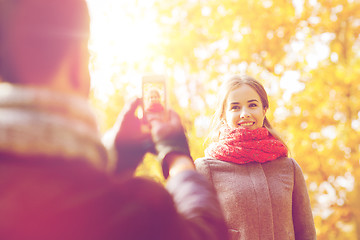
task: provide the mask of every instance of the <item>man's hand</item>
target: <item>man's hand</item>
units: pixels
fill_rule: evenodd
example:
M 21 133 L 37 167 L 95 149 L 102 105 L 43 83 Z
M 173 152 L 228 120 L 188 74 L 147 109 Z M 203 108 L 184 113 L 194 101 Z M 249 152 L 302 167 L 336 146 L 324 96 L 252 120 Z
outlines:
M 115 147 L 118 156 L 115 171 L 117 173 L 130 170 L 130 171 L 134 171 L 138 165 L 143 159 L 145 153 L 149 151 L 153 151 L 154 146 L 151 137 L 149 126 L 143 123 L 135 114 L 137 109 L 141 104 L 141 99 L 137 98 L 126 105 L 125 106 L 119 116 L 114 126 L 117 132 L 115 139 Z
M 151 133 L 155 147 L 158 159 L 161 161 L 165 178 L 167 178 L 169 173 L 177 173 L 178 171 L 193 168 L 193 162 L 190 153 L 188 144 L 180 118 L 174 111 L 169 111 L 168 120 L 162 121 L 159 119 L 154 119 L 150 121 L 151 129 Z M 177 170 L 174 169 L 175 165 Z

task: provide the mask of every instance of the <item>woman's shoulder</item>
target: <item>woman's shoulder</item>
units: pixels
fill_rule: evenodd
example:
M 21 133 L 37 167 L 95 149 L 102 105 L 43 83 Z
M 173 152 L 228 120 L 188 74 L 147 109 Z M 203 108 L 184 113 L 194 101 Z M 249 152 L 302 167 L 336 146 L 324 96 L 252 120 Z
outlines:
M 245 168 L 250 164 L 237 164 L 212 158 L 210 157 L 201 157 L 203 158 L 199 158 L 194 161 L 196 169 L 207 169 L 208 171 L 211 169 L 224 169 L 231 168 L 235 166 L 239 168 Z M 263 167 L 269 168 L 273 168 L 277 169 L 281 167 L 282 168 L 286 167 L 289 171 L 300 172 L 302 171 L 300 166 L 296 160 L 292 158 L 288 157 L 283 157 L 276 159 L 276 160 L 263 163 L 256 163 L 263 165 Z
M 286 162 L 289 164 L 293 165 L 294 168 L 298 168 L 302 169 L 301 168 L 299 164 L 294 158 L 288 157 L 282 157 L 278 159 L 278 160 Z
M 217 159 L 212 158 L 208 157 L 202 157 L 204 158 L 199 158 L 195 160 L 195 166 L 198 172 L 206 172 L 210 173 L 210 172 L 214 173 L 219 172 L 226 172 L 231 171 L 235 168 L 246 168 L 246 165 L 242 165 Z
M 216 165 L 221 164 L 223 161 L 209 157 L 201 157 L 203 158 L 199 158 L 194 161 L 195 166 L 197 170 L 202 169 L 209 169 Z
M 302 169 L 300 165 L 294 158 L 288 157 L 282 157 L 273 162 L 276 164 L 277 163 L 282 164 L 282 166 L 287 166 L 288 170 L 291 171 L 296 175 L 302 175 L 303 173 Z
M 196 163 L 203 163 L 207 161 L 213 160 L 213 158 L 207 157 L 200 157 L 202 158 L 198 158 L 194 161 L 196 165 Z
M 203 158 L 199 158 L 194 161 L 195 165 L 195 166 L 206 165 L 208 166 L 213 165 L 225 163 L 223 164 L 228 164 L 230 163 L 220 160 L 209 157 L 201 157 Z
M 298 165 L 298 164 L 294 158 L 288 157 L 281 157 L 271 162 L 281 162 L 292 165 Z
M 199 158 L 194 161 L 195 166 L 197 169 L 207 167 L 209 167 L 210 162 L 215 160 L 215 159 L 207 157 L 201 157 L 203 158 Z
M 195 165 L 210 165 L 225 164 L 229 164 L 233 165 L 234 163 L 229 162 L 216 159 L 209 157 L 203 157 L 199 158 L 194 161 Z M 299 166 L 299 165 L 293 158 L 287 157 L 281 157 L 273 161 L 266 162 L 265 164 L 278 163 L 283 163 L 291 165 Z M 263 162 L 262 164 L 264 164 Z

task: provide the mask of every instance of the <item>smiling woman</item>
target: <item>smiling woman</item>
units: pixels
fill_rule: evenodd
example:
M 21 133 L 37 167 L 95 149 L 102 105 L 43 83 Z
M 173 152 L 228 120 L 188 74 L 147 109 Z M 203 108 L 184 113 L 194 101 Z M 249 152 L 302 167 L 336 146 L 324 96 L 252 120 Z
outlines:
M 155 21 L 156 14 L 152 7 L 154 1 L 145 1 L 111 0 L 107 1 L 87 0 L 89 7 L 91 19 L 91 36 L 89 44 L 89 48 L 91 53 L 91 64 L 90 68 L 92 85 L 96 96 L 103 98 L 114 93 L 114 83 L 111 82 L 114 76 L 118 76 L 139 69 L 132 69 L 132 67 L 148 58 L 152 55 L 151 45 L 156 43 L 158 38 L 159 28 Z M 126 71 L 120 71 L 125 66 L 127 67 Z
M 265 115 L 269 105 L 267 94 L 261 83 L 252 77 L 244 75 L 236 75 L 223 82 L 219 96 L 219 102 L 214 118 L 214 132 L 212 141 L 205 151 L 205 157 L 197 159 L 195 163 L 197 171 L 202 174 L 213 184 L 223 208 L 231 240 L 250 239 L 316 239 L 316 235 L 309 197 L 304 177 L 301 168 L 294 159 L 287 157 L 288 153 L 285 143 L 277 137 Z

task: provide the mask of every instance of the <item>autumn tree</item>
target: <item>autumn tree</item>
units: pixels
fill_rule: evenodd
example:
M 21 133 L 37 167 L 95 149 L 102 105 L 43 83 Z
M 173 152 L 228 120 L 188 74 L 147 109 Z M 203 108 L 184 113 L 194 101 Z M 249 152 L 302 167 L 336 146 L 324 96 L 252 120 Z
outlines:
M 291 155 L 301 166 L 305 174 L 314 214 L 318 239 L 360 239 L 360 169 L 359 165 L 360 153 L 360 79 L 360 4 L 358 0 L 307 0 L 301 1 L 265 0 L 261 1 L 249 0 L 225 0 L 221 1 L 207 0 L 153 0 L 152 7 L 153 19 L 161 29 L 159 40 L 151 46 L 151 53 L 139 61 L 113 61 L 114 71 L 109 77 L 114 86 L 113 96 L 103 103 L 99 102 L 94 94 L 94 103 L 102 117 L 104 129 L 108 128 L 113 122 L 121 108 L 130 89 L 140 82 L 123 81 L 125 76 L 132 72 L 148 72 L 155 71 L 154 62 L 161 66 L 162 72 L 168 76 L 170 95 L 170 105 L 181 115 L 189 137 L 190 147 L 194 159 L 203 156 L 204 146 L 209 120 L 215 109 L 216 95 L 219 86 L 226 75 L 236 73 L 248 73 L 261 81 L 266 88 L 270 99 L 269 119 L 285 139 L 291 151 Z M 145 163 L 139 168 L 140 174 L 152 173 L 154 177 L 161 181 L 160 169 L 153 159 L 147 157 Z M 146 14 L 150 5 L 142 5 L 142 0 L 137 0 L 137 13 Z M 93 63 L 97 61 L 95 56 Z

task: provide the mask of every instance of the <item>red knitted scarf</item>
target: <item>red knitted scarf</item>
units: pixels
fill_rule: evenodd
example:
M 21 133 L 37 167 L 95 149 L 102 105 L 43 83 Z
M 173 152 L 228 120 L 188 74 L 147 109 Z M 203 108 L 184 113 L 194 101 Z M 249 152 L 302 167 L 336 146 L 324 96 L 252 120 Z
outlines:
M 240 164 L 245 164 L 251 162 L 257 162 L 262 163 L 274 160 L 283 156 L 287 156 L 287 148 L 281 141 L 276 139 L 270 134 L 266 128 L 259 128 L 254 130 L 250 130 L 242 128 L 234 128 L 224 127 L 220 129 L 220 136 L 218 141 L 211 143 L 205 151 L 205 156 L 224 161 Z
M 151 112 L 160 112 L 164 111 L 164 107 L 159 103 L 152 103 L 146 110 L 146 111 Z

